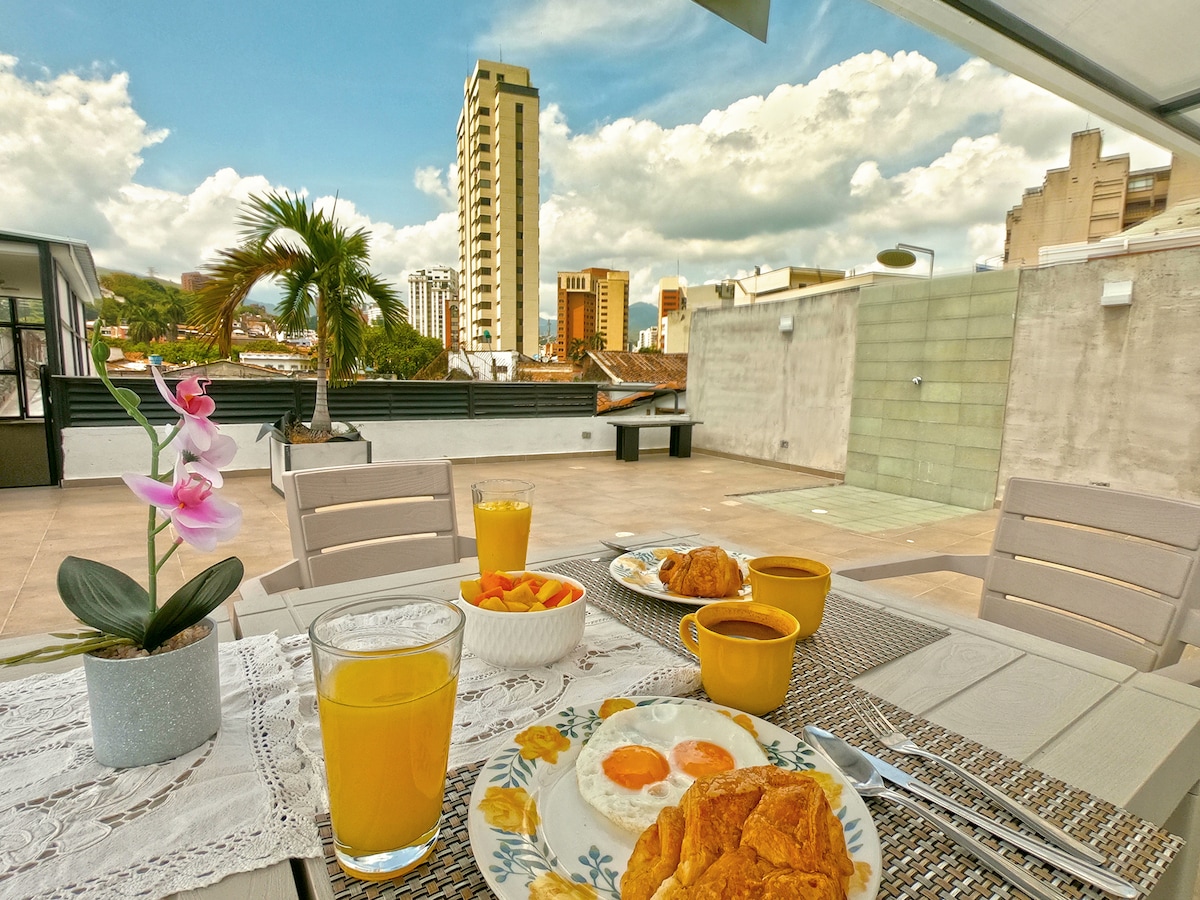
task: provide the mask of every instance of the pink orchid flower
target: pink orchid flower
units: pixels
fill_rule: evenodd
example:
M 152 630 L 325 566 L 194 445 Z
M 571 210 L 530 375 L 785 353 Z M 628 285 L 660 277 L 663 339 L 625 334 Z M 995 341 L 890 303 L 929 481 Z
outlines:
M 207 450 L 218 431 L 218 427 L 207 418 L 215 411 L 215 401 L 204 393 L 205 387 L 211 381 L 195 376 L 185 379 L 177 385 L 176 392 L 172 394 L 157 366 L 152 366 L 152 375 L 160 393 L 171 407 L 183 417 L 182 431 L 188 434 L 192 445 L 201 450 Z
M 177 451 L 192 470 L 210 481 L 215 489 L 223 486 L 223 476 L 219 468 L 229 464 L 236 454 L 238 447 L 235 439 L 226 435 L 214 434 L 207 449 L 203 450 L 196 446 L 190 433 L 186 429 L 180 431 L 168 447 Z
M 235 536 L 241 525 L 242 513 L 239 507 L 214 495 L 212 483 L 202 475 L 187 471 L 181 455 L 174 472 L 174 484 L 167 484 L 141 474 L 126 473 L 121 477 L 139 499 L 160 509 L 171 521 L 178 538 L 205 552 L 213 552 L 218 542 L 230 540 Z

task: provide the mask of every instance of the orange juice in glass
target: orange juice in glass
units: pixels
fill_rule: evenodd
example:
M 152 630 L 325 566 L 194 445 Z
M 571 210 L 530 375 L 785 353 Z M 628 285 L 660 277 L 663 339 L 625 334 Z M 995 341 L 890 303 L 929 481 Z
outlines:
M 423 597 L 389 597 L 349 604 L 323 613 L 309 626 L 336 858 L 351 876 L 371 880 L 390 879 L 416 866 L 431 852 L 439 831 L 463 631 L 464 615 L 454 604 Z
M 474 483 L 471 489 L 480 573 L 495 571 L 519 572 L 525 569 L 531 520 L 533 484 L 525 481 L 510 479 L 496 479 Z

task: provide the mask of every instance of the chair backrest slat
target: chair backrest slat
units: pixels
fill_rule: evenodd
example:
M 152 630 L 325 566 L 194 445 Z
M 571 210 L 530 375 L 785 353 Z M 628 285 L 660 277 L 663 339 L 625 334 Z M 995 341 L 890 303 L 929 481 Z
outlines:
M 442 535 L 454 532 L 455 516 L 453 504 L 445 499 L 423 499 L 382 504 L 356 504 L 343 507 L 333 507 L 302 514 L 302 539 L 306 550 L 313 552 L 340 545 L 400 535 L 433 533 Z
M 1136 591 L 1120 584 L 1091 577 L 1082 573 L 1028 562 L 997 557 L 993 559 L 988 572 L 985 603 L 993 604 L 1003 602 L 1005 597 L 1015 597 L 1034 602 L 1050 609 L 1087 617 L 1154 643 L 1162 643 L 1166 638 L 1178 606 L 1158 595 Z M 991 618 L 990 611 L 984 618 Z
M 401 461 L 289 472 L 283 480 L 293 552 L 299 562 L 304 586 L 314 586 L 456 562 L 464 543 L 458 532 L 451 463 L 447 460 Z
M 1052 519 L 1108 530 L 1190 550 L 1200 549 L 1200 505 L 1096 486 L 1012 478 L 1001 504 L 1005 513 L 1018 516 Z
M 1090 621 L 1071 618 L 1045 608 L 1010 601 L 991 611 L 985 618 L 996 623 L 1096 654 L 1126 664 L 1143 671 L 1153 669 L 1158 653 L 1153 647 Z
M 1066 527 L 1061 524 L 1003 516 L 997 524 L 993 550 L 1016 557 L 1027 557 L 1119 580 L 1176 598 L 1181 597 L 1195 556 L 1176 549 L 1132 540 L 1119 535 Z
M 309 558 L 313 586 L 317 586 L 453 563 L 458 560 L 453 537 L 443 536 L 401 539 L 337 549 Z
M 986 574 L 979 616 L 1147 670 L 1178 662 L 1200 603 L 1200 505 L 1095 486 L 1011 478 L 1006 488 Z

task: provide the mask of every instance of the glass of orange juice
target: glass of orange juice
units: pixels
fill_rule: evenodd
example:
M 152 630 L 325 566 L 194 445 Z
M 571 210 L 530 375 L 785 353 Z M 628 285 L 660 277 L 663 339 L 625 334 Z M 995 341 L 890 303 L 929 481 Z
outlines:
M 512 479 L 494 479 L 475 483 L 471 487 L 480 573 L 495 571 L 519 572 L 525 569 L 531 518 L 533 483 Z
M 387 880 L 413 868 L 429 855 L 439 833 L 465 616 L 454 604 L 430 598 L 411 596 L 387 596 L 338 606 L 319 615 L 309 627 L 336 857 L 344 870 L 353 877 L 369 880 Z

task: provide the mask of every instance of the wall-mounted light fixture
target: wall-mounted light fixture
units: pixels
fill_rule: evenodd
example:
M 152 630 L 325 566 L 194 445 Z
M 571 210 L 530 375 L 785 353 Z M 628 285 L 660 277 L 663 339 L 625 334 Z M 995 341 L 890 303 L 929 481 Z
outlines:
M 915 264 L 916 260 L 915 252 L 928 253 L 930 257 L 928 276 L 932 279 L 934 258 L 934 250 L 905 243 L 899 243 L 893 248 L 881 250 L 876 257 L 877 262 L 889 268 L 907 268 Z
M 1130 306 L 1132 301 L 1132 281 L 1120 281 L 1116 282 L 1104 282 L 1101 300 L 1101 306 Z
M 793 316 L 781 316 L 779 323 L 779 331 L 782 333 L 792 333 L 794 326 Z

